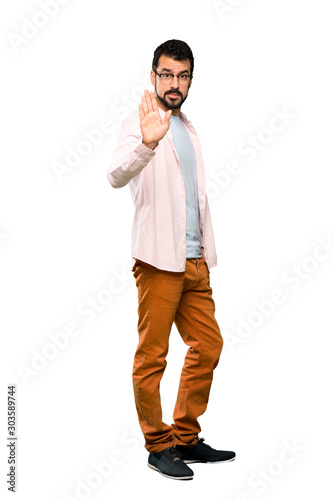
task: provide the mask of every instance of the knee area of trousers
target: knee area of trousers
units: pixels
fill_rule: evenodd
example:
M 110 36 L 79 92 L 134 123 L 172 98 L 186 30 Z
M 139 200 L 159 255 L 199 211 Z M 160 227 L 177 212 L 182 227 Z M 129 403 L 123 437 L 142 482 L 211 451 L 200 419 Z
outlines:
M 211 345 L 210 350 L 213 357 L 215 357 L 214 356 L 218 358 L 220 355 L 222 351 L 224 342 L 222 336 L 220 335 L 221 336 L 217 337 Z
M 214 345 L 210 347 L 212 348 L 202 350 L 200 354 L 200 363 L 206 365 L 215 367 L 217 365 L 220 358 L 221 353 L 223 344 L 223 341 L 214 343 Z
M 153 354 L 149 353 L 144 354 L 140 353 L 140 354 L 137 353 L 134 358 L 134 367 L 137 369 L 154 371 L 158 371 L 165 368 L 166 362 L 165 356 L 157 356 Z
M 215 347 L 213 350 L 215 354 L 215 360 L 218 361 L 220 357 L 223 347 L 224 342 L 222 336 L 221 336 L 216 340 Z

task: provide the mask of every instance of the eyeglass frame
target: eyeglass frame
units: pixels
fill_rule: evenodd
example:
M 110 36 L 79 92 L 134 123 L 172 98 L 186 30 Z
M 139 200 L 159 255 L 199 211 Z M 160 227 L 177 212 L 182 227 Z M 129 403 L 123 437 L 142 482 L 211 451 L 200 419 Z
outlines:
M 171 73 L 167 73 L 165 72 L 159 73 L 155 70 L 152 71 L 154 71 L 156 75 L 157 75 L 161 78 L 162 82 L 163 80 L 161 77 L 162 74 L 169 74 L 173 76 L 172 80 L 169 82 L 173 82 L 174 78 L 176 77 L 179 84 L 179 78 L 182 76 L 187 76 L 191 80 L 193 79 L 193 75 L 183 74 L 178 75 L 174 75 Z M 188 79 L 186 79 L 186 81 L 183 82 L 186 83 L 188 82 Z

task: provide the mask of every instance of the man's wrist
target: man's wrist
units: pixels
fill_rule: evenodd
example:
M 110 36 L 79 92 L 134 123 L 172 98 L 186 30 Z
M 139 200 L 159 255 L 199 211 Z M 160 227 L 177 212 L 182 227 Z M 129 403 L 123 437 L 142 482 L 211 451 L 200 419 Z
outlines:
M 146 147 L 152 150 L 154 150 L 159 143 L 160 142 L 155 142 L 147 143 L 143 140 L 142 139 L 142 144 Z

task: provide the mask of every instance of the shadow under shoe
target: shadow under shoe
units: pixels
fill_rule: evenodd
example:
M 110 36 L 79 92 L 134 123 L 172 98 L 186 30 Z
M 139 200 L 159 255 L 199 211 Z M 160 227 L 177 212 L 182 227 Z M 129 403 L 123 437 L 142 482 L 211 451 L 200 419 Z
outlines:
M 168 478 L 182 480 L 186 480 L 193 479 L 194 472 L 183 462 L 176 448 L 172 447 L 168 447 L 160 452 L 155 454 L 150 453 L 148 459 L 148 467 L 158 472 L 163 476 Z

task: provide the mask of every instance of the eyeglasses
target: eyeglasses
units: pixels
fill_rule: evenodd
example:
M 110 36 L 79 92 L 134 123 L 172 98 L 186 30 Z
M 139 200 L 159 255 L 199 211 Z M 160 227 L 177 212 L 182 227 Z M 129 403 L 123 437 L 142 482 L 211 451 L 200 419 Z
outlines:
M 158 72 L 154 70 L 154 71 L 160 78 L 163 83 L 171 83 L 175 76 L 178 80 L 178 82 L 186 83 L 193 78 L 193 75 L 183 74 L 177 76 L 170 73 L 156 73 Z

